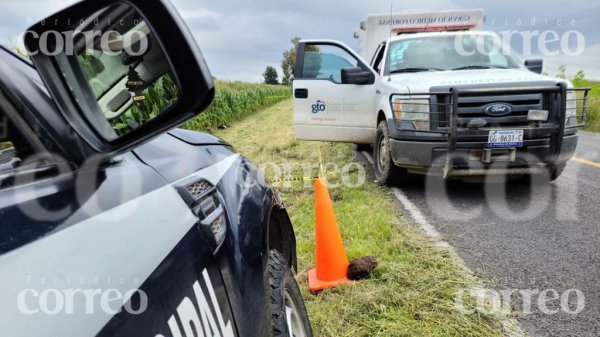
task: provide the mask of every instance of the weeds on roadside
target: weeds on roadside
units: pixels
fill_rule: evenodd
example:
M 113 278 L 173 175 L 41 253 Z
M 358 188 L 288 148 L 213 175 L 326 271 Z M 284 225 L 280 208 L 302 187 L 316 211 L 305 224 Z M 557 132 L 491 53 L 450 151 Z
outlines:
M 297 239 L 298 267 L 297 279 L 304 295 L 315 336 L 326 337 L 420 337 L 492 337 L 501 336 L 496 327 L 496 318 L 476 312 L 463 315 L 455 305 L 455 296 L 459 289 L 469 288 L 473 282 L 461 274 L 459 267 L 447 252 L 438 250 L 416 230 L 407 225 L 387 189 L 368 181 L 357 186 L 339 184 L 340 177 L 329 177 L 331 184 L 340 186 L 329 190 L 349 259 L 369 255 L 375 255 L 380 263 L 372 278 L 350 286 L 328 290 L 318 295 L 309 294 L 307 282 L 307 271 L 314 266 L 314 198 L 312 185 L 302 181 L 276 185 L 292 219 Z M 309 142 L 295 140 L 291 102 L 288 100 L 242 120 L 226 130 L 217 130 L 217 134 L 235 146 L 239 152 L 249 157 L 260 167 L 272 165 L 289 166 L 292 176 L 306 175 L 301 168 L 306 164 L 318 164 L 310 174 L 317 174 L 319 160 L 342 167 L 349 163 L 356 163 L 352 144 Z M 349 171 L 349 181 L 359 181 L 361 169 Z M 273 178 L 272 170 L 265 170 L 266 177 Z

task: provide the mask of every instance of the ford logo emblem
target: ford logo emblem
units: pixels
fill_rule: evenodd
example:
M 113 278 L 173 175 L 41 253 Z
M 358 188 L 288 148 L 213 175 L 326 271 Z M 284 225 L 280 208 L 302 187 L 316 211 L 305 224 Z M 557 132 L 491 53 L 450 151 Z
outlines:
M 505 103 L 495 103 L 485 106 L 483 110 L 486 114 L 492 116 L 504 116 L 509 114 L 513 111 L 513 107 L 509 104 Z

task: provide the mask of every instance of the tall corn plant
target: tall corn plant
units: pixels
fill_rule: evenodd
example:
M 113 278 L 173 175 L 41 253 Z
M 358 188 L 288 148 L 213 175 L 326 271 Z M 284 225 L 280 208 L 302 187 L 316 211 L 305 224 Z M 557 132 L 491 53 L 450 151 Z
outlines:
M 113 126 L 118 133 L 122 134 L 127 132 L 132 126 L 144 124 L 166 110 L 178 100 L 178 89 L 170 73 L 161 77 L 145 89 L 142 94 L 146 99 L 134 103 L 130 109 L 113 122 Z
M 217 81 L 215 97 L 211 107 L 199 116 L 183 125 L 184 128 L 198 130 L 203 130 L 209 127 L 216 127 L 229 124 L 236 120 L 243 118 L 280 101 L 291 97 L 291 91 L 289 87 L 283 86 L 235 82 Z

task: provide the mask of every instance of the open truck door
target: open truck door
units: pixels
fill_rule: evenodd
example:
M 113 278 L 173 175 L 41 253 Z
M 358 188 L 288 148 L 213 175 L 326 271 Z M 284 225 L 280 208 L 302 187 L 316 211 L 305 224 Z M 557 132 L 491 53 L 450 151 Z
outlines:
M 345 45 L 339 42 L 324 40 L 305 40 L 298 44 L 294 74 L 293 88 L 294 96 L 294 120 L 297 139 L 306 140 L 349 142 L 361 144 L 370 144 L 374 141 L 376 130 L 375 111 L 377 99 L 375 79 L 377 75 L 362 58 Z

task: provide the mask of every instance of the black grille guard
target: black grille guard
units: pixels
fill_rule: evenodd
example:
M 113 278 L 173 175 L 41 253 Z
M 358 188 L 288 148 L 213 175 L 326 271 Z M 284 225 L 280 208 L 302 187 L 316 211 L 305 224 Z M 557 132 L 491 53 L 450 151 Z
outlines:
M 503 87 L 468 88 L 449 87 L 445 90 L 423 93 L 407 93 L 391 94 L 389 100 L 395 121 L 397 121 L 396 99 L 404 100 L 427 99 L 429 103 L 408 103 L 413 106 L 426 105 L 429 111 L 408 112 L 399 112 L 403 114 L 413 114 L 417 116 L 409 121 L 430 123 L 430 127 L 436 122 L 436 129 L 418 130 L 409 128 L 399 127 L 402 131 L 415 131 L 421 133 L 431 133 L 442 134 L 447 137 L 448 147 L 443 173 L 443 177 L 448 177 L 452 171 L 457 143 L 459 135 L 469 135 L 474 130 L 459 131 L 459 97 L 466 96 L 477 96 L 505 94 L 542 94 L 551 96 L 554 104 L 551 104 L 548 119 L 552 134 L 550 139 L 552 158 L 550 165 L 556 165 L 561 151 L 566 121 L 567 99 L 567 93 L 574 91 L 576 104 L 577 127 L 585 126 L 588 104 L 588 95 L 591 88 L 580 88 L 568 89 L 566 83 L 561 83 L 551 86 Z M 437 99 L 432 101 L 431 96 L 446 97 L 441 104 Z M 428 118 L 417 118 L 428 114 Z

